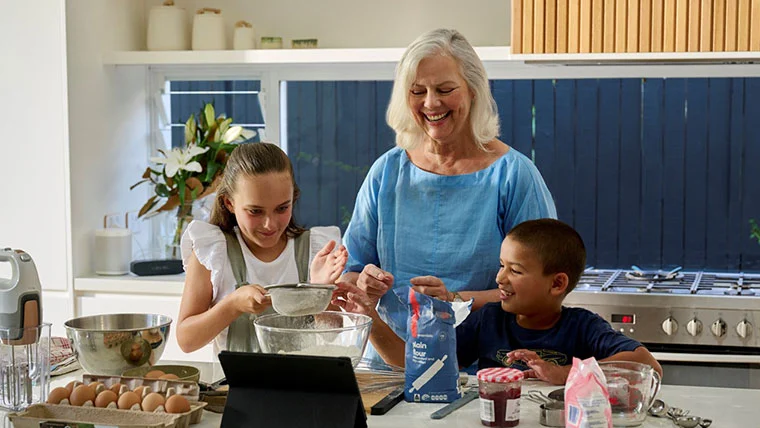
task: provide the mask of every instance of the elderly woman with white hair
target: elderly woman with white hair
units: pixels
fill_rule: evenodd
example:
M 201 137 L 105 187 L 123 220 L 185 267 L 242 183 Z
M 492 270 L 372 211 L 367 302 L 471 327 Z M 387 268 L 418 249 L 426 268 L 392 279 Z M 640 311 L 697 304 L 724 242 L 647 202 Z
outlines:
M 474 299 L 474 309 L 500 298 L 495 279 L 501 263 L 493 255 L 498 254 L 502 240 L 512 227 L 526 220 L 557 216 L 551 195 L 538 170 L 528 158 L 498 139 L 499 123 L 496 104 L 491 94 L 484 66 L 469 42 L 456 30 L 437 29 L 423 34 L 407 48 L 398 65 L 386 119 L 396 134 L 396 145 L 374 162 L 358 194 L 352 217 L 343 239 L 350 257 L 342 281 L 355 284 L 371 298 L 381 319 L 401 338 L 406 339 L 407 308 L 388 289 L 412 285 L 417 291 L 449 301 Z

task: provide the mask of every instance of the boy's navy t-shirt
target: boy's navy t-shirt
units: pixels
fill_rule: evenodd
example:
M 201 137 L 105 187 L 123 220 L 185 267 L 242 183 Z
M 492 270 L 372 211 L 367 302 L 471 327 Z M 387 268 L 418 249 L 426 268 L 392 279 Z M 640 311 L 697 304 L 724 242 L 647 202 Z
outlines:
M 613 329 L 604 319 L 592 312 L 582 308 L 563 307 L 560 319 L 552 328 L 545 330 L 531 330 L 519 326 L 515 315 L 504 311 L 499 301 L 485 305 L 479 310 L 472 313 L 456 328 L 458 361 L 461 367 L 467 367 L 477 360 L 479 369 L 491 367 L 506 367 L 507 353 L 519 349 L 527 349 L 536 352 L 542 359 L 562 366 L 571 364 L 573 357 L 584 359 L 594 356 L 598 361 L 620 352 L 634 350 L 642 345 L 637 341 L 629 338 Z M 516 361 L 508 366 L 526 371 L 528 367 L 521 361 Z

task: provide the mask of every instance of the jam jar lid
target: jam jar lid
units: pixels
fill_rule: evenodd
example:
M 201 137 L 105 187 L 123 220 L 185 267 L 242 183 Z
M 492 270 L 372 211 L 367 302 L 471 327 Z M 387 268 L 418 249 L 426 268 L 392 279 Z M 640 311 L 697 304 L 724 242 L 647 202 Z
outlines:
M 500 383 L 514 382 L 524 379 L 524 373 L 520 370 L 512 368 L 500 367 L 494 367 L 479 370 L 477 373 L 478 380 L 487 382 Z

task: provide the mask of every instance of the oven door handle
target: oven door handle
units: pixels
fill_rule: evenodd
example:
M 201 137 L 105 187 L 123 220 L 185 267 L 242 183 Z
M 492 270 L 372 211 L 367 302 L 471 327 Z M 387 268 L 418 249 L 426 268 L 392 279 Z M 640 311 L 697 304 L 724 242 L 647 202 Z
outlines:
M 673 353 L 663 352 L 652 352 L 653 356 L 659 361 L 664 362 L 685 362 L 708 363 L 723 363 L 756 364 L 760 364 L 760 355 L 738 355 L 716 354 Z

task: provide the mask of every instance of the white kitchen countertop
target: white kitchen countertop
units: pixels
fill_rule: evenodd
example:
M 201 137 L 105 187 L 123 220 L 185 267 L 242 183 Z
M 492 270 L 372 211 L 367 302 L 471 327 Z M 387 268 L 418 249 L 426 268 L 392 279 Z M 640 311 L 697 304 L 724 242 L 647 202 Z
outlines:
M 658 396 L 669 405 L 690 409 L 692 414 L 712 419 L 714 428 L 743 428 L 760 426 L 760 390 L 744 389 L 696 387 L 664 385 Z M 422 404 L 401 402 L 385 415 L 379 416 L 368 416 L 368 427 L 373 428 L 397 428 L 402 426 L 406 428 L 439 427 L 476 428 L 481 426 L 479 414 L 479 404 L 477 399 L 443 419 L 439 420 L 431 420 L 429 414 L 444 406 L 440 404 Z M 540 427 L 538 405 L 524 399 L 521 401 L 520 422 L 519 426 L 527 428 Z M 219 364 L 178 362 L 176 364 L 188 364 L 198 367 L 201 371 L 201 379 L 208 382 L 216 380 L 224 376 Z M 205 411 L 201 423 L 191 427 L 200 428 L 212 428 L 220 425 L 222 415 Z M 530 381 L 523 384 L 523 392 L 533 389 L 540 390 L 547 394 L 558 387 L 538 381 Z M 81 379 L 83 371 L 77 371 L 65 375 L 53 378 L 51 387 L 62 386 L 74 379 Z M 641 427 L 645 428 L 654 427 L 671 428 L 675 426 L 670 420 L 649 417 Z M 161 361 L 160 364 L 175 364 L 171 361 Z M 0 415 L 5 421 L 5 413 L 0 410 Z

